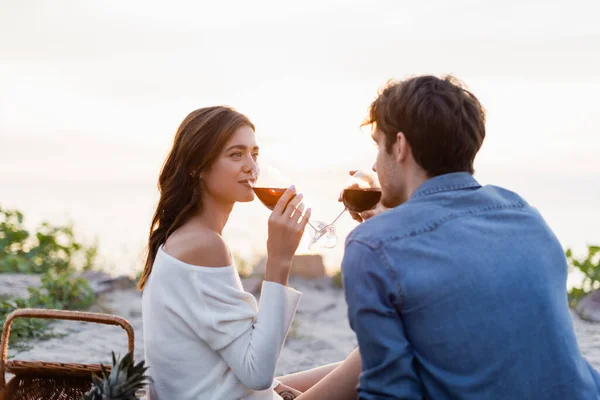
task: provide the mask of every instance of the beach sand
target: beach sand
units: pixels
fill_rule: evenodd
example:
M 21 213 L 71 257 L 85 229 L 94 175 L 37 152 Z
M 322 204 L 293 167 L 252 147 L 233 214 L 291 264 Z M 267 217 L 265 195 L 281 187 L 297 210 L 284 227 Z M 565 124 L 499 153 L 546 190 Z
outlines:
M 357 343 L 354 334 L 347 323 L 346 306 L 342 289 L 334 287 L 329 278 L 310 280 L 292 277 L 289 284 L 303 293 L 296 317 L 287 339 L 276 372 L 278 376 L 342 360 L 354 349 Z M 123 355 L 127 350 L 127 338 L 124 330 L 118 327 L 68 321 L 54 323 L 54 332 L 63 336 L 44 340 L 36 340 L 27 344 L 32 347 L 27 350 L 9 349 L 9 358 L 28 360 L 59 361 L 85 363 L 110 363 L 111 350 Z M 134 289 L 126 289 L 102 295 L 91 311 L 112 313 L 126 318 L 132 325 L 136 334 L 135 343 L 135 357 L 139 362 L 143 357 L 143 335 L 141 309 L 141 293 Z M 600 369 L 600 324 L 593 324 L 582 320 L 573 313 L 574 326 L 580 347 L 584 355 L 596 369 Z

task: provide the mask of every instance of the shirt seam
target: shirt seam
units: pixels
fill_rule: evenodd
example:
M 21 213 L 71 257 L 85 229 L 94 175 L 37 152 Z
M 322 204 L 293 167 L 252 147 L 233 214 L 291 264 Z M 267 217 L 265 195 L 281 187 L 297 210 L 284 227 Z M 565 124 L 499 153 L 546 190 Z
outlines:
M 478 188 L 482 186 L 477 183 L 470 182 L 470 183 L 457 184 L 451 185 L 438 186 L 420 191 L 416 192 L 411 198 L 417 198 L 432 194 L 441 192 L 457 190 L 469 188 Z
M 391 263 L 388 258 L 384 252 L 382 247 L 377 248 L 373 250 L 381 260 L 382 263 L 388 272 L 393 283 L 396 289 L 397 295 L 397 304 L 393 305 L 399 309 L 405 297 L 399 281 L 396 275 Z
M 400 287 L 399 282 L 395 275 L 394 271 L 391 264 L 387 259 L 385 255 L 380 252 L 380 249 L 373 247 L 366 243 L 362 242 L 358 240 L 354 240 L 355 243 L 363 246 L 371 252 L 385 269 L 386 274 L 392 281 L 396 289 L 398 296 L 398 300 L 403 299 L 402 291 Z M 394 306 L 398 307 L 398 304 L 394 304 Z M 349 244 L 353 241 L 352 240 L 347 243 Z

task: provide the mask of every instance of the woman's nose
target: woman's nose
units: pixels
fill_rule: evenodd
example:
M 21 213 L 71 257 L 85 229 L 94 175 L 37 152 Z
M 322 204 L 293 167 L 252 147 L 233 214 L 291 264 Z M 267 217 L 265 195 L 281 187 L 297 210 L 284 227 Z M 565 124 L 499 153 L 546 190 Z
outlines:
M 248 162 L 244 164 L 244 172 L 247 173 L 251 173 L 255 176 L 258 169 L 258 165 L 254 159 L 252 158 L 250 158 Z

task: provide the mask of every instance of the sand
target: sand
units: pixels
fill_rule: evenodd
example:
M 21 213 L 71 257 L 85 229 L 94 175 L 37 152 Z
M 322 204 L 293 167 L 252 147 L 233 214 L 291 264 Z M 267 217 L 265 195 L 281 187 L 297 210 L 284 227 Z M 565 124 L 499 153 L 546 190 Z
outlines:
M 291 373 L 344 359 L 356 347 L 356 339 L 347 322 L 345 301 L 342 290 L 333 286 L 329 278 L 310 281 L 292 277 L 290 285 L 303 292 L 302 299 L 293 326 L 287 339 L 276 371 L 277 375 L 281 375 Z M 33 348 L 26 350 L 9 349 L 9 358 L 28 360 L 60 361 L 86 363 L 110 362 L 111 349 L 120 354 L 125 354 L 127 347 L 127 338 L 125 332 L 118 327 L 68 321 L 54 323 L 54 332 L 65 336 L 27 343 Z M 124 317 L 131 323 L 135 332 L 136 360 L 143 359 L 143 334 L 141 312 L 141 294 L 133 288 L 102 295 L 91 311 L 112 313 Z M 584 355 L 594 367 L 600 369 L 600 324 L 593 324 L 582 320 L 573 313 L 574 326 L 580 347 Z

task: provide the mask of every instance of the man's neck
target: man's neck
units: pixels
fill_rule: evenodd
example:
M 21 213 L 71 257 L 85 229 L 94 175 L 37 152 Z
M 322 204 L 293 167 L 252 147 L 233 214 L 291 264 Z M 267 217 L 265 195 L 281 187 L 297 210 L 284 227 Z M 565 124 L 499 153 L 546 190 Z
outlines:
M 425 171 L 421 168 L 416 168 L 412 174 L 410 174 L 406 184 L 404 196 L 405 196 L 405 201 L 409 199 L 418 189 L 422 184 L 430 178 Z

